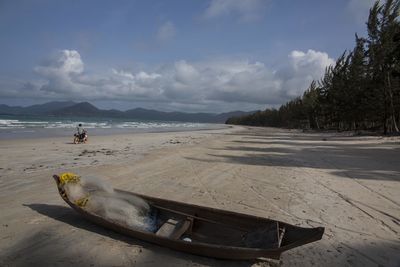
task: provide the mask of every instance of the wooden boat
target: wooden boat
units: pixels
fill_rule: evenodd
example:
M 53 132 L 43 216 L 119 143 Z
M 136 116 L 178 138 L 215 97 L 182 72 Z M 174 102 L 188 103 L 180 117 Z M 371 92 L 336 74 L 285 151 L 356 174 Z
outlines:
M 260 258 L 266 258 L 279 259 L 281 254 L 285 251 L 305 244 L 320 240 L 324 232 L 324 227 L 310 228 L 304 228 L 265 218 L 206 207 L 189 204 L 137 194 L 121 190 L 115 190 L 116 193 L 126 197 L 133 196 L 139 197 L 147 201 L 153 210 L 157 211 L 158 224 L 156 232 L 142 231 L 119 224 L 89 212 L 70 201 L 64 191 L 58 186 L 61 197 L 76 211 L 88 220 L 119 233 L 173 249 L 193 254 L 223 259 L 240 260 L 246 260 Z M 55 180 L 59 186 L 58 176 L 54 174 Z

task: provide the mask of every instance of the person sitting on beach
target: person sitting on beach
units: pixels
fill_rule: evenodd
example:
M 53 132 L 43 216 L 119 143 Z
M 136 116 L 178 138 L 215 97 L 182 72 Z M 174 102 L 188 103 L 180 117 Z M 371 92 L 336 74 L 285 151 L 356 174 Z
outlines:
M 82 124 L 79 124 L 77 128 L 77 132 L 79 137 L 81 138 L 79 139 L 82 139 L 85 144 L 87 140 L 87 131 L 83 128 Z
M 87 131 L 83 128 L 82 124 L 80 124 L 76 127 L 77 131 L 74 135 L 74 144 L 81 143 L 81 142 L 86 143 L 88 139 L 88 136 Z

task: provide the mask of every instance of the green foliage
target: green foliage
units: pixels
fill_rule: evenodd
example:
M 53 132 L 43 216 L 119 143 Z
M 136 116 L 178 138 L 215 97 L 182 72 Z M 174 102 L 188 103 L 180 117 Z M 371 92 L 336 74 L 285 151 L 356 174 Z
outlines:
M 356 130 L 381 130 L 385 133 L 390 132 L 399 132 L 400 116 L 400 24 L 399 20 L 400 0 L 387 0 L 382 4 L 378 1 L 372 6 L 367 23 L 368 37 L 363 39 L 355 35 L 355 48 L 350 52 L 345 51 L 337 60 L 334 66 L 327 67 L 324 76 L 318 81 L 312 81 L 309 87 L 302 96 L 296 98 L 284 104 L 278 109 L 267 109 L 248 116 L 228 119 L 226 123 L 247 125 L 315 129 Z

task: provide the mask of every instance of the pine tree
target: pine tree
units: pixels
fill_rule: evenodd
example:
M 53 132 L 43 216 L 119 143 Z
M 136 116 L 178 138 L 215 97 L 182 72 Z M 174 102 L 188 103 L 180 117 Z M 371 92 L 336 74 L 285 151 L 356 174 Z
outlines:
M 397 46 L 395 40 L 396 33 L 399 27 L 398 17 L 400 8 L 400 0 L 387 0 L 385 4 L 381 5 L 378 0 L 371 9 L 367 25 L 368 27 L 368 37 L 367 41 L 368 45 L 369 65 L 369 73 L 373 94 L 381 105 L 377 107 L 377 111 L 380 113 L 385 135 L 389 130 L 399 132 L 396 120 L 396 116 L 394 102 L 395 95 L 392 83 L 392 73 L 395 68 L 395 63 L 393 59 L 393 54 Z
M 355 37 L 356 45 L 351 55 L 351 62 L 349 66 L 348 81 L 348 86 L 350 90 L 349 103 L 352 111 L 348 114 L 350 119 L 352 122 L 351 129 L 356 130 L 362 128 L 364 129 L 368 127 L 367 124 L 367 118 L 371 115 L 371 111 L 368 107 L 366 92 L 366 67 L 367 61 L 365 47 L 365 39 L 361 38 L 360 39 L 356 33 Z
M 304 92 L 302 100 L 304 109 L 307 116 L 308 122 L 308 128 L 319 129 L 320 129 L 319 120 L 318 122 L 319 104 L 319 95 L 316 82 L 313 80 L 310 85 L 308 89 Z

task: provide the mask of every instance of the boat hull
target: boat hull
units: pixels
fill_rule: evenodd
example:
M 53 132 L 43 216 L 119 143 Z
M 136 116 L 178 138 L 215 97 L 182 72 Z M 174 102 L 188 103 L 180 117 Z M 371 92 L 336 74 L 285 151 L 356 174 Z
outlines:
M 275 248 L 262 248 L 231 246 L 224 244 L 218 244 L 218 240 L 212 243 L 200 242 L 189 242 L 179 239 L 172 239 L 167 237 L 156 235 L 155 233 L 133 229 L 122 225 L 117 224 L 104 218 L 88 212 L 80 207 L 69 201 L 67 197 L 59 190 L 61 196 L 72 208 L 86 219 L 96 224 L 124 235 L 176 250 L 192 254 L 220 259 L 239 260 L 247 260 L 259 258 L 264 258 L 279 259 L 282 253 L 287 250 L 322 239 L 324 228 L 320 227 L 316 228 L 304 228 L 295 226 L 285 223 L 260 217 L 200 206 L 147 196 L 133 193 L 121 190 L 115 190 L 117 193 L 131 195 L 142 198 L 147 201 L 150 205 L 159 209 L 171 210 L 206 221 L 210 221 L 217 222 L 221 225 L 228 225 L 238 227 L 257 227 L 261 225 L 271 224 L 276 222 L 287 230 L 280 246 Z M 219 234 L 216 229 L 215 234 Z

